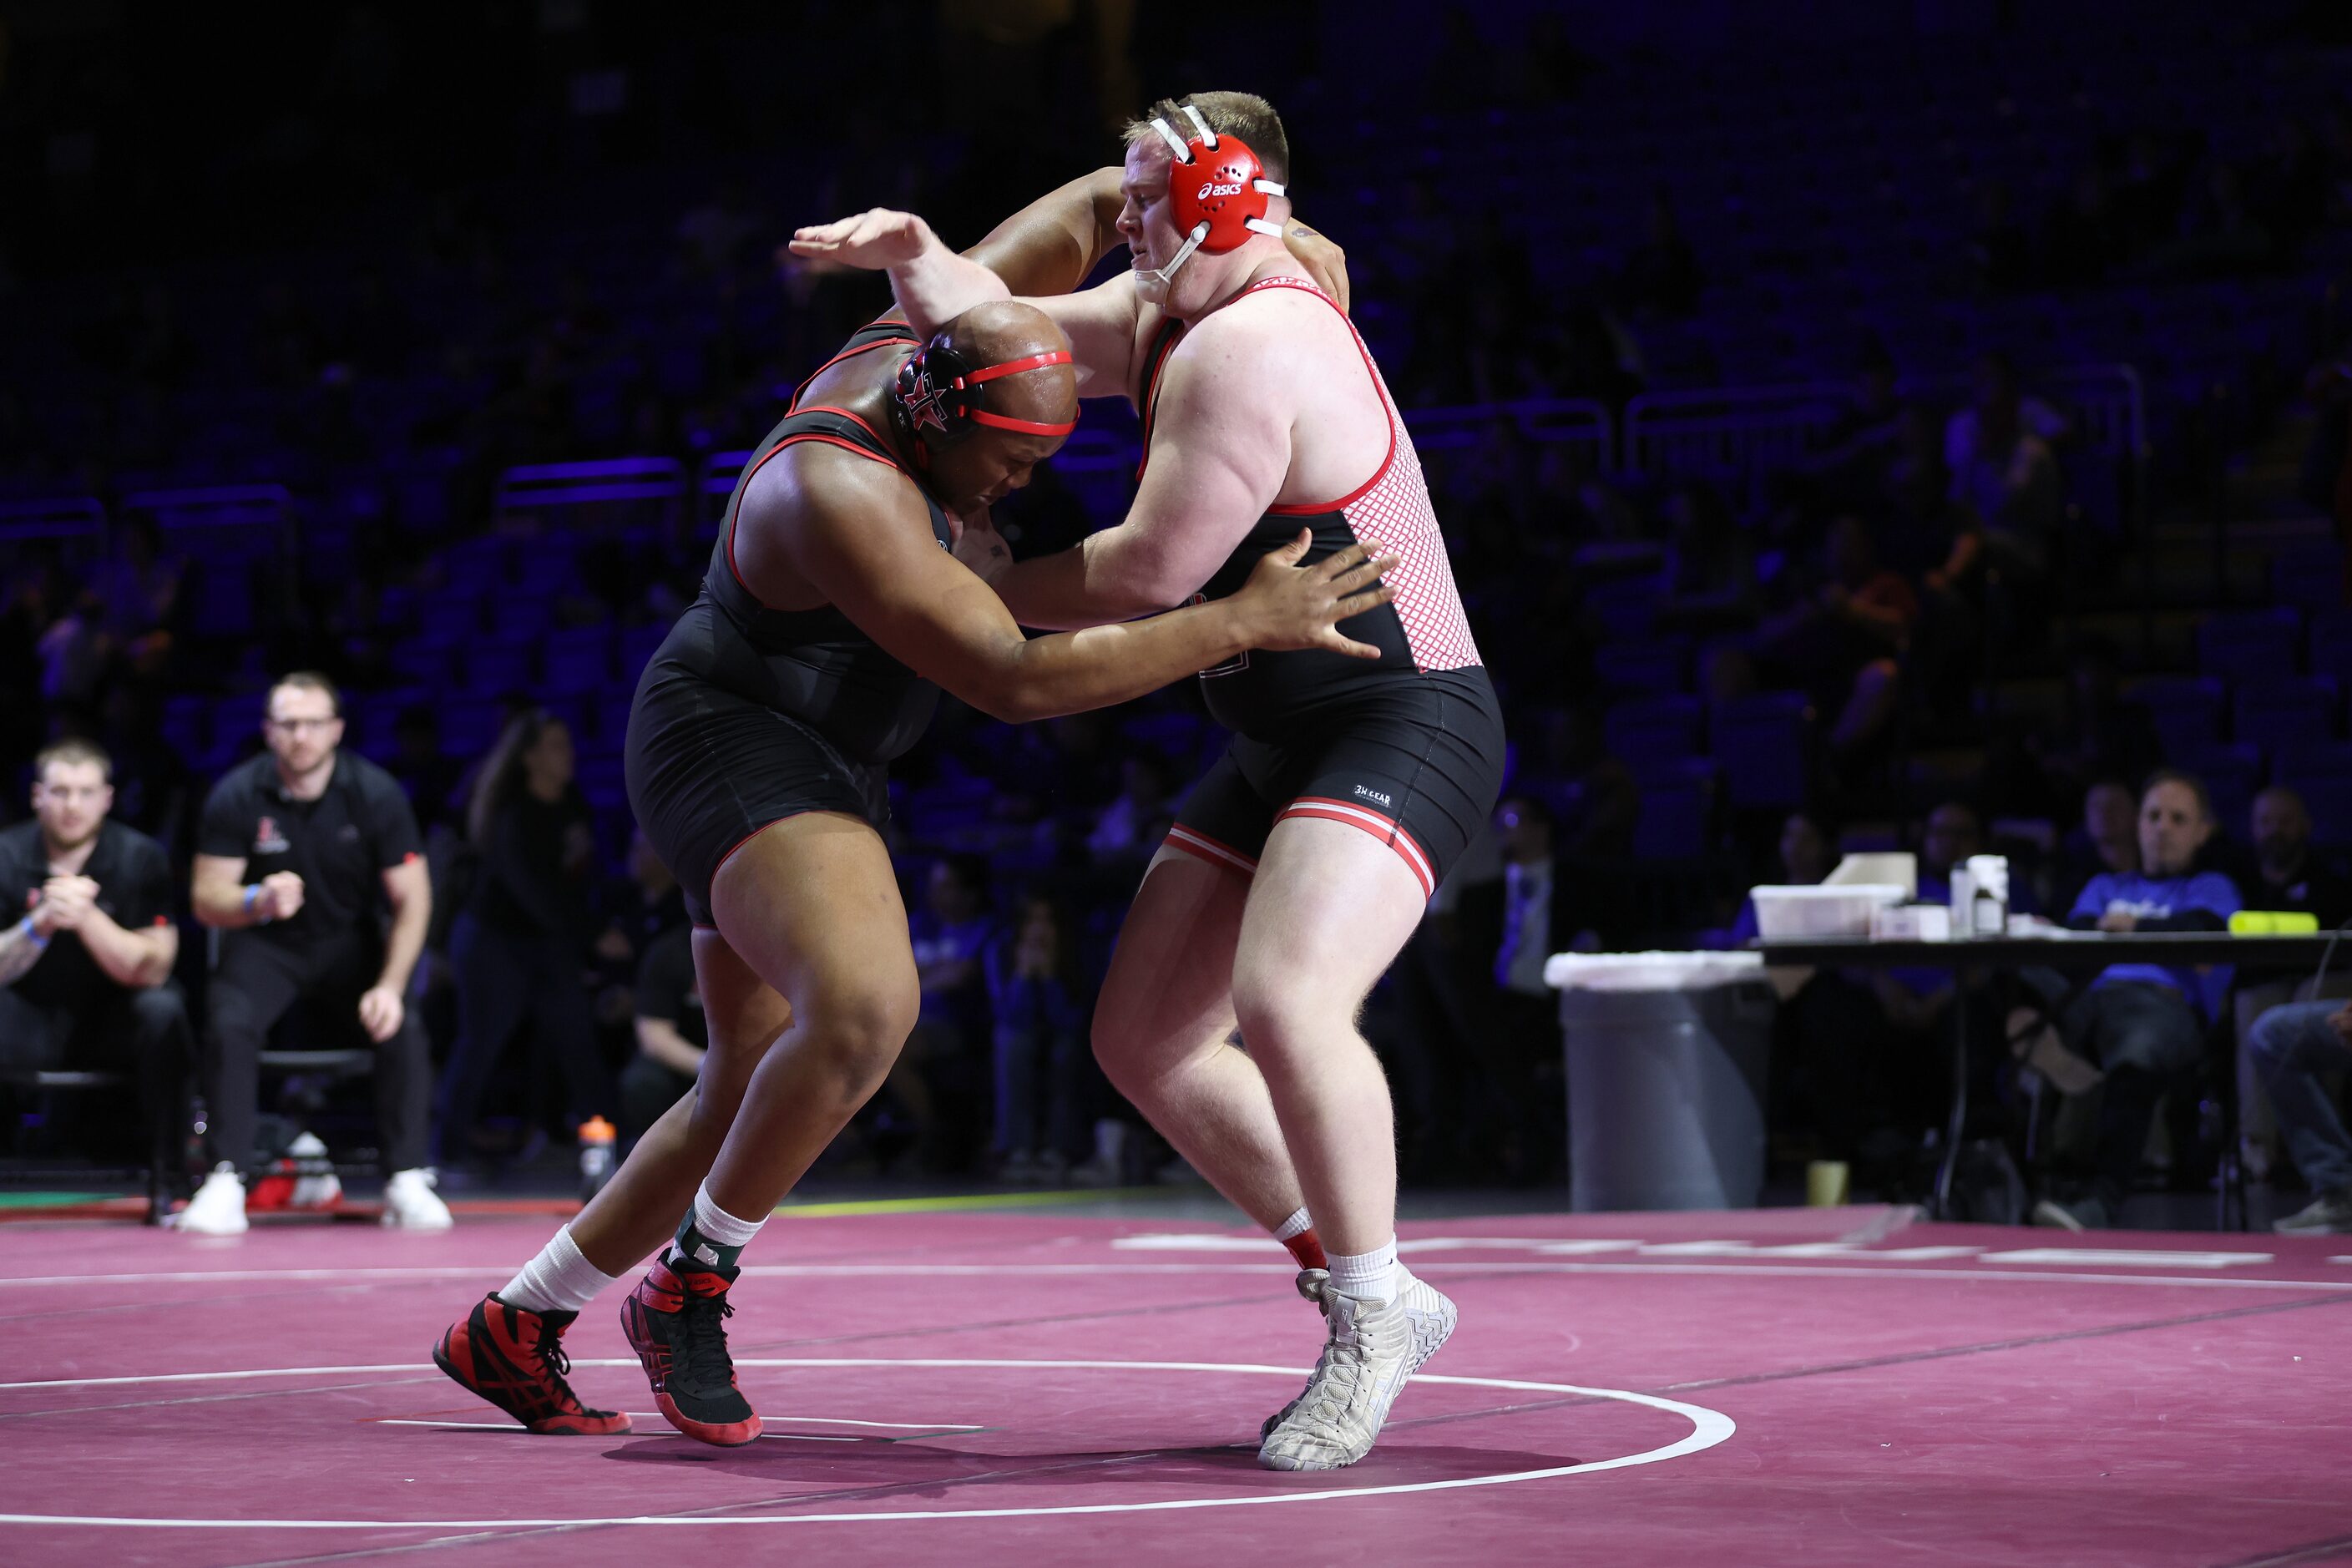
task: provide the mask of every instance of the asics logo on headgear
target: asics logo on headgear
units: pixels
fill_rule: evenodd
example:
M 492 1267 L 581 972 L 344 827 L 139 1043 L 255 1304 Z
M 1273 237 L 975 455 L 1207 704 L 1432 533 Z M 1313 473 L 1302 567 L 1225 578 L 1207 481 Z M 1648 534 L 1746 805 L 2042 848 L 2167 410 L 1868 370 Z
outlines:
M 1244 187 L 1240 183 L 1227 184 L 1210 182 L 1202 184 L 1194 199 L 1205 199 L 1211 196 L 1227 196 L 1239 195 Z

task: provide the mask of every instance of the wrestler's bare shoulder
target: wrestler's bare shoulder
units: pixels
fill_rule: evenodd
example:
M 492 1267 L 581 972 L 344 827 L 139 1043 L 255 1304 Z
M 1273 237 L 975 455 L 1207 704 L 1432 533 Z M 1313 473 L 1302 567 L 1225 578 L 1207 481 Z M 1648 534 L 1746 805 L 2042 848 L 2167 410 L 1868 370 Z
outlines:
M 1171 365 L 1246 373 L 1256 384 L 1305 395 L 1360 361 L 1353 336 L 1344 318 L 1326 300 L 1302 289 L 1262 289 L 1210 313 L 1189 328 L 1171 356 Z

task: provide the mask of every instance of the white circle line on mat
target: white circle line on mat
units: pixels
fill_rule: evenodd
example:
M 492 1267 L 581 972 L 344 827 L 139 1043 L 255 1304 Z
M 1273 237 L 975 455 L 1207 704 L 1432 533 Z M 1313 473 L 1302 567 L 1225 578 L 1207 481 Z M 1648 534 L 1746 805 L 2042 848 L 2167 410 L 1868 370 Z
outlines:
M 672 1515 L 469 1520 L 204 1519 L 93 1515 L 0 1513 L 0 1525 L 303 1531 L 406 1531 L 536 1529 L 585 1526 L 695 1526 L 776 1525 L 955 1519 L 1003 1519 L 1166 1511 L 1436 1492 L 1547 1479 L 1656 1463 L 1712 1448 L 1738 1430 L 1730 1416 L 1704 1406 L 1642 1393 L 1524 1380 L 1420 1373 L 1411 1381 L 1437 1384 L 1585 1396 L 1640 1405 L 1675 1415 L 1692 1423 L 1692 1432 L 1675 1442 L 1629 1456 L 1538 1469 L 1375 1487 L 1135 1502 L 969 1510 L 936 1510 L 805 1514 Z M 1303 1376 L 1307 1369 L 1244 1363 L 1056 1360 L 829 1358 L 740 1360 L 738 1367 L 976 1369 L 1204 1373 Z M 427 1364 L 338 1368 L 270 1369 L 185 1375 L 204 1378 L 261 1377 L 373 1371 L 406 1373 L 434 1370 Z M 87 1379 L 0 1387 L 93 1385 L 130 1380 Z M 635 1366 L 635 1360 L 604 1359 L 573 1363 L 593 1366 Z

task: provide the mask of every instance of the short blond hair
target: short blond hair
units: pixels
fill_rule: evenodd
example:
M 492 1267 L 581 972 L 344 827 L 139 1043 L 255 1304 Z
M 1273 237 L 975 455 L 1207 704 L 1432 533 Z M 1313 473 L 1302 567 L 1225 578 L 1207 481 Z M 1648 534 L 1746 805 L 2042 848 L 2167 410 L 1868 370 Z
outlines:
M 111 784 L 111 760 L 108 753 L 94 742 L 74 736 L 51 743 L 36 754 L 34 764 L 34 777 L 37 782 L 45 783 L 47 770 L 53 764 L 98 766 L 104 783 Z
M 333 717 L 341 718 L 340 692 L 329 678 L 316 671 L 298 670 L 282 675 L 269 687 L 269 695 L 281 689 L 315 690 L 324 694 L 330 702 Z
M 1124 127 L 1123 139 L 1129 146 L 1157 135 L 1151 121 L 1164 119 L 1179 136 L 1188 140 L 1197 133 L 1183 108 L 1187 103 L 1198 110 L 1214 132 L 1239 138 L 1258 158 L 1267 178 L 1286 184 L 1289 182 L 1290 153 L 1283 124 L 1270 102 L 1257 95 L 1234 91 L 1213 91 L 1159 100 Z

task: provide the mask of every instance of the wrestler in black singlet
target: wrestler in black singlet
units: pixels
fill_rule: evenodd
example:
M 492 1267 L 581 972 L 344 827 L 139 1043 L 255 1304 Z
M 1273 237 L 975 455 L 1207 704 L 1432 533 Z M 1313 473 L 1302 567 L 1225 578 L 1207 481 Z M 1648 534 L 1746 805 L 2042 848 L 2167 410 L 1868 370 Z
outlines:
M 784 612 L 762 605 L 734 570 L 733 547 L 743 494 L 760 467 L 787 447 L 813 441 L 841 447 L 905 470 L 876 431 L 845 409 L 814 406 L 790 412 L 761 441 L 730 498 L 700 594 L 680 618 L 643 672 L 632 706 L 625 746 L 625 776 L 632 806 L 649 840 L 677 878 L 695 924 L 710 927 L 709 894 L 718 868 L 733 849 L 772 822 L 810 810 L 843 811 L 879 826 L 888 818 L 886 765 L 919 740 L 935 709 L 939 689 L 878 647 L 835 606 Z M 834 361 L 920 341 L 903 324 L 881 322 L 861 330 Z M 924 493 L 934 537 L 945 550 L 951 540 L 946 514 Z
M 1429 894 L 1484 824 L 1498 795 L 1506 757 L 1500 710 L 1463 614 L 1411 438 L 1359 336 L 1366 371 L 1391 422 L 1391 449 L 1379 469 L 1351 494 L 1323 504 L 1270 508 L 1211 577 L 1199 597 L 1213 599 L 1237 593 L 1264 555 L 1310 530 L 1307 565 L 1367 539 L 1402 558 L 1383 580 L 1397 589 L 1395 600 L 1339 623 L 1340 634 L 1381 650 L 1376 661 L 1318 648 L 1248 654 L 1200 673 L 1210 714 L 1237 733 L 1225 752 L 1187 795 L 1168 844 L 1214 863 L 1252 871 L 1276 821 L 1307 816 L 1356 826 L 1393 847 Z M 1141 411 L 1147 463 L 1160 374 L 1184 328 L 1172 320 L 1152 342 L 1146 363 Z M 1330 302 L 1321 291 L 1296 279 L 1268 279 L 1226 304 L 1231 309 L 1265 288 L 1297 289 Z

